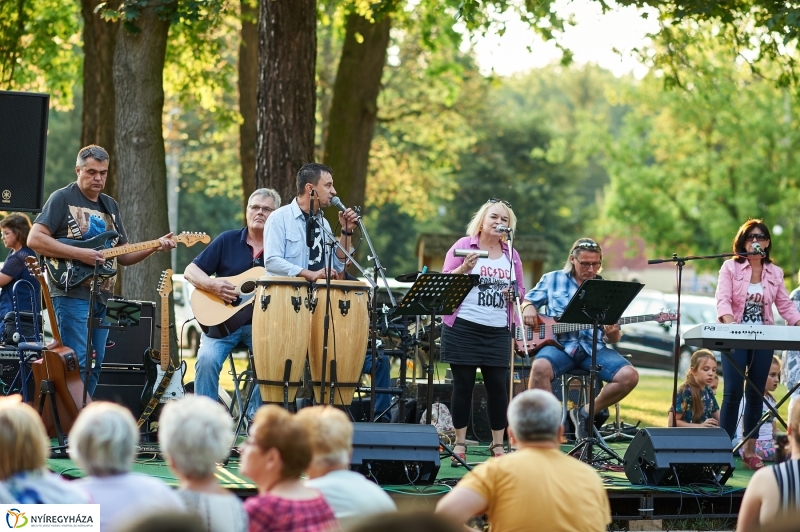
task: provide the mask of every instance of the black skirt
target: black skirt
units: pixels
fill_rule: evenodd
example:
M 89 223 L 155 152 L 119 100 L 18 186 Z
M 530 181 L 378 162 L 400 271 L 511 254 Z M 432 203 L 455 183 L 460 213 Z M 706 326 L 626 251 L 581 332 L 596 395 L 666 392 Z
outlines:
M 510 331 L 505 327 L 490 327 L 465 320 L 457 317 L 452 327 L 443 324 L 441 339 L 441 359 L 445 362 L 462 365 L 509 367 L 510 353 Z

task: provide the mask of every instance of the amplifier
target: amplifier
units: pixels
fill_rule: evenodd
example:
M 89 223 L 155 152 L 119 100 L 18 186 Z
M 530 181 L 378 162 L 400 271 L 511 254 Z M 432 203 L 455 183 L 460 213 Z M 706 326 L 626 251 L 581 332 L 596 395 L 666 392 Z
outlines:
M 126 366 L 103 363 L 99 381 L 92 399 L 96 401 L 102 400 L 109 401 L 119 404 L 129 409 L 137 420 L 141 413 L 140 400 L 146 381 L 146 377 L 143 366 Z
M 5 348 L 0 348 L 0 393 L 7 395 L 22 393 L 21 388 L 21 378 L 17 378 L 20 366 L 20 362 L 17 350 Z M 33 401 L 34 387 L 34 382 L 29 362 L 26 373 L 28 377 L 26 391 L 28 403 Z M 36 355 L 31 361 L 38 359 L 38 353 L 31 351 L 25 351 L 24 354 L 26 358 L 31 355 Z
M 353 423 L 353 452 L 350 463 L 350 469 L 359 472 L 380 484 L 407 485 L 429 485 L 434 482 L 440 467 L 439 442 L 436 429 L 433 425 L 369 423 Z
M 142 306 L 139 324 L 135 326 L 129 326 L 121 330 L 110 330 L 103 365 L 132 365 L 143 366 L 143 357 L 146 350 L 154 345 L 156 340 L 155 313 L 156 303 L 145 301 L 135 301 Z

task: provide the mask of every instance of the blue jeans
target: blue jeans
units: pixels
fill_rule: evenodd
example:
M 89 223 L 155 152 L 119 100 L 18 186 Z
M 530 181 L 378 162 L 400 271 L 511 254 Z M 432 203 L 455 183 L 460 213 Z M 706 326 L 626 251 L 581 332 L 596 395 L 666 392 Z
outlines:
M 720 426 L 734 439 L 739 415 L 739 407 L 743 394 L 745 398 L 745 406 L 743 416 L 743 437 L 753 429 L 762 415 L 763 396 L 772 361 L 773 351 L 769 350 L 754 350 L 736 349 L 730 352 L 730 359 L 723 355 L 722 360 L 723 377 L 725 382 L 722 405 L 720 412 Z M 734 363 L 743 371 L 749 366 L 747 373 L 749 378 L 758 390 L 745 385 L 744 379 L 734 367 Z
M 252 352 L 252 325 L 245 325 L 224 338 L 210 338 L 206 334 L 202 334 L 195 367 L 195 394 L 203 395 L 217 401 L 219 396 L 219 377 L 224 363 L 230 352 L 240 343 L 246 344 Z M 247 410 L 247 416 L 252 418 L 256 411 L 262 404 L 261 396 L 257 387 L 253 394 Z M 241 399 L 246 401 L 246 396 Z
M 384 353 L 384 349 L 378 349 L 378 361 L 376 367 L 376 377 L 374 385 L 377 388 L 388 388 L 390 385 L 390 374 L 391 364 L 389 358 Z M 375 414 L 380 415 L 383 411 L 388 409 L 391 403 L 392 395 L 388 393 L 376 393 L 375 398 Z M 370 373 L 372 366 L 372 353 L 371 348 L 367 351 L 362 373 Z M 390 417 L 392 413 L 388 412 L 384 415 Z
M 85 380 L 87 342 L 89 306 L 89 301 L 66 296 L 52 297 L 53 306 L 63 344 L 75 352 L 80 365 L 81 378 Z M 100 376 L 102 363 L 104 358 L 107 338 L 109 333 L 109 329 L 94 329 L 91 342 L 95 353 L 95 358 L 87 388 L 89 397 L 93 395 Z M 96 301 L 94 312 L 96 318 L 102 320 L 105 325 L 106 306 Z
M 536 359 L 544 359 L 551 363 L 555 379 L 578 367 L 589 373 L 591 365 L 591 354 L 579 347 L 572 356 L 553 346 L 544 346 L 536 355 Z M 604 382 L 611 382 L 616 374 L 622 367 L 632 365 L 614 349 L 598 345 L 597 354 L 597 363 L 601 368 L 597 376 Z

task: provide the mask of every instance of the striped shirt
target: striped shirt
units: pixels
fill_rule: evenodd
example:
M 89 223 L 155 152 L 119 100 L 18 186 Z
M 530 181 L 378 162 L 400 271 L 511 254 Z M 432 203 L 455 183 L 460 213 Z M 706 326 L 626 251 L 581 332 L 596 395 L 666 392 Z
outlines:
M 800 506 L 800 458 L 783 462 L 772 467 L 778 485 L 779 493 L 779 505 L 783 513 L 790 513 Z

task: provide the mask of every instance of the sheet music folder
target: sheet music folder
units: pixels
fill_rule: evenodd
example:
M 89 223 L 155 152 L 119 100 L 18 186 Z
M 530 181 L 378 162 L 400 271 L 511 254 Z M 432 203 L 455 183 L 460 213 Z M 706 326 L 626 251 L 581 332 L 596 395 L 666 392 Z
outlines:
M 428 273 L 420 275 L 393 313 L 403 315 L 450 315 L 458 308 L 471 289 L 479 283 L 479 275 L 471 274 L 467 275 L 432 273 Z

